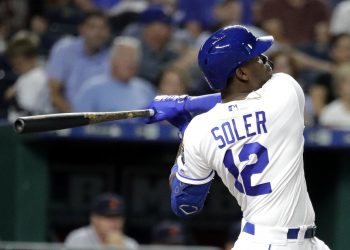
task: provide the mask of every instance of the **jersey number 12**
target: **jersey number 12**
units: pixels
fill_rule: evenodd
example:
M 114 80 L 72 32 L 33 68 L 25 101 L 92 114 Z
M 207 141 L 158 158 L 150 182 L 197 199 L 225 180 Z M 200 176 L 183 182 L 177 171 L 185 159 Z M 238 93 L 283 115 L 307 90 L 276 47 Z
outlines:
M 263 146 L 257 142 L 252 143 L 248 143 L 243 146 L 238 156 L 240 162 L 248 161 L 251 155 L 257 155 L 257 160 L 255 163 L 246 165 L 240 173 L 239 170 L 235 164 L 234 161 L 232 150 L 228 149 L 225 154 L 224 159 L 224 164 L 230 173 L 234 176 L 235 180 L 235 186 L 239 192 L 244 193 L 249 196 L 257 196 L 267 194 L 272 192 L 271 185 L 269 182 L 260 184 L 253 186 L 251 184 L 251 175 L 256 174 L 262 173 L 268 164 L 269 160 L 267 149 Z M 239 180 L 239 174 L 241 177 L 242 183 Z

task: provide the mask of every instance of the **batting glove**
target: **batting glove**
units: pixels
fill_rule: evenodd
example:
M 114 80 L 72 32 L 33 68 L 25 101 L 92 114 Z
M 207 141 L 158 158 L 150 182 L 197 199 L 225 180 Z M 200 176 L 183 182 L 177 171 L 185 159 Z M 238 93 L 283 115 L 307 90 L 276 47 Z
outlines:
M 148 108 L 155 110 L 155 114 L 151 117 L 145 119 L 145 123 L 149 124 L 165 120 L 168 120 L 170 123 L 170 120 L 175 119 L 174 122 L 176 124 L 177 117 L 186 112 L 185 109 L 185 100 L 189 97 L 186 95 L 179 96 L 177 95 L 172 95 L 174 96 L 166 95 L 159 95 L 161 96 L 156 96 L 151 103 Z
M 187 119 L 189 112 L 200 113 L 206 112 L 213 108 L 217 103 L 221 102 L 221 96 L 218 92 L 217 94 L 204 95 L 193 97 L 195 96 L 181 95 L 182 96 L 176 95 L 164 95 L 156 96 L 149 106 L 148 108 L 152 108 L 155 112 L 155 115 L 149 118 L 146 118 L 145 122 L 146 124 L 158 122 L 164 120 L 169 120 L 174 118 L 182 114 L 187 113 Z

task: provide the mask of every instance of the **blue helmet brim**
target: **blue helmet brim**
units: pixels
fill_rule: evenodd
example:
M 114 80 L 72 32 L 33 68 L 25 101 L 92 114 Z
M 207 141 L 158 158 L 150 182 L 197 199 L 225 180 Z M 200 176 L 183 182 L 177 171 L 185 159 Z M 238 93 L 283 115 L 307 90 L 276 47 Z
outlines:
M 269 49 L 272 45 L 274 40 L 272 36 L 261 36 L 263 37 L 258 37 L 255 45 L 251 52 L 250 58 L 248 59 L 251 59 L 263 53 Z
M 246 62 L 263 53 L 269 49 L 272 45 L 274 41 L 274 38 L 271 36 L 261 36 L 263 37 L 258 37 L 255 44 L 250 53 L 245 59 L 245 60 L 238 63 L 237 67 L 233 68 L 230 74 L 232 75 L 235 70 Z

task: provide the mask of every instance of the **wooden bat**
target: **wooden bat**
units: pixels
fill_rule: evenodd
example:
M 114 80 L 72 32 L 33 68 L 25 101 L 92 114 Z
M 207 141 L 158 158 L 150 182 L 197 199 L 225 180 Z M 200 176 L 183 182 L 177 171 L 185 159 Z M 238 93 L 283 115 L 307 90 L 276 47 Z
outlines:
M 39 132 L 64 129 L 82 126 L 90 124 L 98 123 L 110 121 L 135 118 L 140 117 L 150 117 L 154 115 L 154 109 L 145 109 L 143 110 L 132 110 L 128 111 L 108 112 L 90 112 L 68 113 L 64 113 L 32 116 L 22 117 L 17 118 L 14 124 L 15 131 L 20 134 L 24 133 Z

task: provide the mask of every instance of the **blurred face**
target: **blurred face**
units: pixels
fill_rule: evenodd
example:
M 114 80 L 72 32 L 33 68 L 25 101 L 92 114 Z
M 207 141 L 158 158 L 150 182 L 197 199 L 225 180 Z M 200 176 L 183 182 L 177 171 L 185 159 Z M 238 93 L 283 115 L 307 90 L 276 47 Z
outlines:
M 148 24 L 145 28 L 145 32 L 146 40 L 150 40 L 154 43 L 156 42 L 158 45 L 158 47 L 162 47 L 163 46 L 167 43 L 169 39 L 171 34 L 171 30 L 170 26 L 164 23 L 160 22 L 154 22 L 150 24 Z
M 318 42 L 328 42 L 330 37 L 329 30 L 329 24 L 326 22 L 319 22 L 321 23 L 317 23 L 314 29 L 315 31 L 315 37 Z
M 331 52 L 333 60 L 337 63 L 339 64 L 347 62 L 350 62 L 350 36 L 342 36 L 337 42 L 333 48 Z
M 262 87 L 272 76 L 272 68 L 270 64 L 268 62 L 268 57 L 263 54 L 261 54 L 261 55 L 254 58 L 245 63 L 242 67 L 247 76 L 247 77 L 251 84 L 251 91 L 256 90 Z
M 120 45 L 119 45 L 114 52 L 112 56 L 112 72 L 113 76 L 114 76 L 121 81 L 126 82 L 137 74 L 138 62 L 138 53 L 136 48 L 130 46 Z
M 172 71 L 169 71 L 164 74 L 163 75 L 159 85 L 159 88 L 160 94 L 165 95 L 182 95 L 186 93 L 186 87 L 182 82 L 180 77 L 177 73 Z
M 108 40 L 110 35 L 109 28 L 104 18 L 99 17 L 95 16 L 97 17 L 91 17 L 84 22 L 80 27 L 80 33 L 85 40 L 86 45 L 87 49 L 93 52 L 102 48 Z
M 290 60 L 288 56 L 283 54 L 279 55 L 274 58 L 274 72 L 278 73 L 279 72 L 286 73 L 290 75 L 293 75 L 293 73 Z
M 47 29 L 48 24 L 46 20 L 42 17 L 38 16 L 34 16 L 31 20 L 31 24 L 30 25 L 32 30 L 35 32 L 40 34 L 45 32 Z
M 35 58 L 27 58 L 23 56 L 15 56 L 10 59 L 10 61 L 12 66 L 15 73 L 19 74 L 23 74 L 30 70 L 35 64 Z
M 124 218 L 122 217 L 108 217 L 97 215 L 92 215 L 90 219 L 91 221 L 91 225 L 94 227 L 97 234 L 103 243 L 104 242 L 108 239 L 111 235 L 115 233 L 119 233 L 123 231 L 124 223 Z
M 214 15 L 215 17 L 223 26 L 235 24 L 240 22 L 241 20 L 242 7 L 240 1 L 236 1 L 234 2 L 233 2 L 222 5 L 217 6 L 214 10 Z
M 189 21 L 189 22 L 185 24 L 187 25 L 185 27 L 188 32 L 194 37 L 198 37 L 202 32 L 202 29 L 200 23 L 196 21 Z

